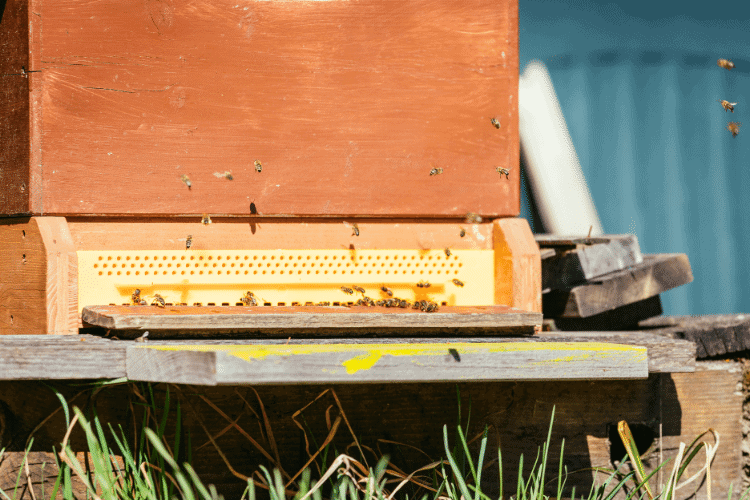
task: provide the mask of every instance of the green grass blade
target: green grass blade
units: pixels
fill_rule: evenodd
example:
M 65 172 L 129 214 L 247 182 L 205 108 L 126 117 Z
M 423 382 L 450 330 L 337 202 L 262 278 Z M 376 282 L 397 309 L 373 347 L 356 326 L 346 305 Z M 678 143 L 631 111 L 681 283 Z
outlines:
M 444 426 L 443 431 L 444 437 L 444 441 L 445 449 L 449 463 L 452 469 L 460 490 L 465 499 L 470 499 L 471 496 L 458 467 L 450 451 L 448 441 L 448 435 L 447 426 Z

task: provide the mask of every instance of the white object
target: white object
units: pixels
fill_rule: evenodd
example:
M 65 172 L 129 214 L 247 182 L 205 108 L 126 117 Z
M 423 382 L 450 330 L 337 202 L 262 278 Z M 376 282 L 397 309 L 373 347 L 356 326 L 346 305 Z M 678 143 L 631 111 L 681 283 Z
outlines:
M 569 236 L 588 235 L 591 228 L 591 236 L 603 234 L 602 226 L 573 145 L 550 77 L 544 64 L 538 61 L 532 61 L 526 67 L 519 80 L 519 130 L 522 150 L 525 158 L 526 171 L 532 193 L 546 233 Z

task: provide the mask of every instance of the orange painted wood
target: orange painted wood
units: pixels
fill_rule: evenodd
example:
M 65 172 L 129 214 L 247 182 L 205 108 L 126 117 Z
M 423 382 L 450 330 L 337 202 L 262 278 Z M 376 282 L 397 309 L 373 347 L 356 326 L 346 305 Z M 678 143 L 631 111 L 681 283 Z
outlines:
M 74 247 L 64 218 L 55 217 L 0 220 L 0 335 L 15 334 L 77 334 L 80 321 L 77 312 L 77 260 Z
M 496 278 L 495 301 L 499 304 L 505 304 L 528 311 L 542 312 L 541 273 L 541 254 L 527 221 L 520 218 L 507 218 L 494 221 L 495 271 Z
M 14 96 L 29 95 L 29 102 L 19 104 L 17 122 L 31 131 L 14 138 L 3 134 L 3 149 L 12 142 L 18 164 L 12 171 L 15 181 L 1 188 L 15 193 L 0 198 L 0 213 L 123 215 L 216 214 L 249 215 L 251 201 L 267 216 L 462 216 L 469 212 L 495 217 L 519 214 L 517 99 L 518 77 L 518 0 L 419 0 L 413 1 L 371 0 L 307 2 L 132 0 L 83 3 L 67 0 L 10 0 L 3 19 L 1 38 L 14 37 L 29 47 L 31 74 L 11 80 Z M 495 172 L 495 167 L 510 168 L 509 180 Z M 443 169 L 442 175 L 428 175 L 433 167 Z M 255 172 L 254 160 L 262 162 L 262 173 Z M 191 178 L 190 190 L 181 179 L 184 174 Z M 17 193 L 23 182 L 31 192 Z M 229 170 L 233 181 L 220 176 Z M 489 122 L 498 119 L 499 130 Z

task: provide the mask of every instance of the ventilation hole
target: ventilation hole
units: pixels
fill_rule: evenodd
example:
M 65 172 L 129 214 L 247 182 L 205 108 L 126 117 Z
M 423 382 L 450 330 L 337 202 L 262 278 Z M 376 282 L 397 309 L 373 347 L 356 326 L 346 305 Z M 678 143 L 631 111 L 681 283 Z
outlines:
M 167 303 L 169 302 L 165 303 L 165 306 L 172 306 L 175 304 L 171 303 Z
M 447 302 L 446 301 L 442 301 L 444 302 L 441 302 L 442 307 L 443 306 L 447 306 Z
M 332 305 L 335 306 L 339 306 L 341 305 L 340 302 L 333 302 Z
M 217 304 L 213 303 L 207 303 L 207 306 L 214 306 Z
M 279 302 L 278 301 L 277 306 L 284 306 L 287 305 L 283 302 Z
M 313 306 L 314 304 L 313 302 L 307 301 L 309 302 L 305 302 L 305 306 Z
M 99 271 L 98 274 L 99 275 L 101 276 L 103 273 L 102 271 Z
M 225 302 L 220 305 L 224 306 L 229 306 L 230 304 L 226 302 Z
M 267 307 L 270 306 L 272 306 L 272 303 L 268 302 L 264 302 L 264 304 L 263 305 Z
M 291 306 L 300 306 L 300 303 L 298 302 L 293 302 L 292 301 Z
M 238 302 L 234 305 L 237 306 L 243 306 L 245 305 L 241 302 Z
M 194 303 L 193 302 L 193 306 L 200 307 L 202 306 L 202 303 L 198 302 Z

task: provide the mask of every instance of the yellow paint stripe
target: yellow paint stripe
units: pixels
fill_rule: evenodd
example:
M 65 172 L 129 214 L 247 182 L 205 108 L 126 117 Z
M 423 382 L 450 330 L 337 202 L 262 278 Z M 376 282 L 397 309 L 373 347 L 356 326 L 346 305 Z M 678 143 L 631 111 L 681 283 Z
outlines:
M 229 346 L 200 345 L 162 346 L 142 346 L 146 348 L 167 351 L 224 352 L 230 355 L 249 362 L 262 360 L 270 356 L 293 356 L 319 354 L 342 354 L 351 353 L 355 355 L 342 363 L 349 374 L 372 368 L 383 356 L 444 356 L 448 354 L 448 349 L 456 349 L 459 354 L 484 353 L 518 353 L 536 351 L 571 351 L 568 356 L 561 357 L 537 363 L 567 363 L 585 360 L 595 355 L 606 357 L 609 354 L 628 352 L 632 353 L 631 362 L 645 361 L 647 357 L 647 348 L 627 345 L 590 342 L 508 342 L 504 343 L 432 343 L 416 344 L 412 343 L 394 344 L 312 344 L 290 345 L 257 345 Z

